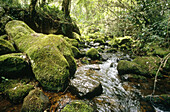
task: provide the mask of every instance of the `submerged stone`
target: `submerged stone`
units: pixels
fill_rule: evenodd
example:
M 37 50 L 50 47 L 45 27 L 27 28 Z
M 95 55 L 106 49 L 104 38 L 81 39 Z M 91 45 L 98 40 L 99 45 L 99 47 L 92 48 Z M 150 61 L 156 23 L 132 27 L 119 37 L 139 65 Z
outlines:
M 75 100 L 77 101 L 72 101 L 71 103 L 66 105 L 61 112 L 94 112 L 93 108 L 85 102 L 80 100 Z
M 52 90 L 59 91 L 63 90 L 67 87 L 69 80 L 68 82 L 69 77 L 73 76 L 76 70 L 76 63 L 73 57 L 73 53 L 72 52 L 71 47 L 65 40 L 62 35 L 55 35 L 49 34 L 51 35 L 46 35 L 34 32 L 34 31 L 27 26 L 24 22 L 15 20 L 10 22 L 6 25 L 6 30 L 8 34 L 15 43 L 19 50 L 25 52 L 28 56 L 31 61 L 32 67 L 34 73 L 36 78 L 40 83 L 46 90 Z
M 89 76 L 83 75 L 79 75 L 78 77 L 78 75 L 73 79 L 72 79 L 70 84 L 71 86 L 70 90 L 72 93 L 77 95 L 78 97 L 83 98 L 92 98 L 96 96 L 101 94 L 102 92 L 102 88 L 101 83 L 97 80 L 93 79 Z
M 3 39 L 0 39 L 0 55 L 1 55 L 14 52 L 15 50 L 14 46 L 8 41 Z
M 30 91 L 28 95 L 24 98 L 24 101 L 22 107 L 21 112 L 42 112 L 48 107 L 49 103 L 50 103 L 48 98 L 42 91 L 38 89 L 33 89 L 35 90 Z
M 27 75 L 28 75 L 29 67 L 28 62 L 27 64 L 26 56 L 24 54 L 20 53 L 14 53 L 10 54 L 2 55 L 0 57 L 0 76 L 3 76 L 7 78 L 14 78 L 23 77 Z

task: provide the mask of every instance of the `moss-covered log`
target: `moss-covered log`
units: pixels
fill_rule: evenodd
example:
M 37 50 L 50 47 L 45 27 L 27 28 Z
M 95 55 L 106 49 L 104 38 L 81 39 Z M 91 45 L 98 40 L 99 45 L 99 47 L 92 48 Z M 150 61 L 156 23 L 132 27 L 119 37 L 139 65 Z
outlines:
M 55 35 L 49 34 L 51 35 L 46 35 L 34 32 L 34 31 L 27 26 L 24 22 L 15 20 L 10 22 L 6 25 L 6 30 L 11 39 L 12 40 L 13 40 L 20 51 L 27 53 L 27 54 L 31 61 L 33 71 L 37 80 L 38 80 L 45 89 L 50 90 L 62 91 L 68 84 L 69 80 L 68 80 L 70 76 L 73 76 L 76 70 L 76 65 L 71 48 L 71 47 L 64 39 L 62 35 Z

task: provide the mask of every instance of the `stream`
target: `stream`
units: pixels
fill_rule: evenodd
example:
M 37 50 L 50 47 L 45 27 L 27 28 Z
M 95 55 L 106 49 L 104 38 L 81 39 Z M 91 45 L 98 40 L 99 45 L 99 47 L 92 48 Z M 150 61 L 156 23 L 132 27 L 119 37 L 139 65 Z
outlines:
M 96 96 L 93 100 L 95 103 L 97 107 L 97 111 L 102 112 L 113 112 L 111 111 L 118 112 L 122 112 L 120 111 L 127 112 L 139 112 L 140 108 L 140 103 L 137 96 L 138 95 L 137 92 L 133 92 L 127 91 L 123 88 L 122 84 L 118 76 L 117 65 L 117 60 L 123 56 L 123 53 L 118 52 L 116 53 L 106 53 L 103 55 L 107 56 L 108 60 L 103 62 L 102 64 L 88 64 L 78 67 L 77 71 L 75 75 L 84 74 L 89 75 L 94 79 L 98 80 L 101 84 L 103 89 L 103 93 L 99 96 Z M 127 57 L 129 56 L 127 55 L 126 55 Z

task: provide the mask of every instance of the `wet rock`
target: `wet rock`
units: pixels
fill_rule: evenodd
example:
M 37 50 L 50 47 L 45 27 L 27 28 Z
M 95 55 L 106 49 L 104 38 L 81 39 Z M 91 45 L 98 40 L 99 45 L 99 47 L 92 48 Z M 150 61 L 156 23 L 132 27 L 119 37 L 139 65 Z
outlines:
M 73 101 L 69 104 L 66 105 L 61 112 L 94 112 L 93 108 L 88 104 L 85 102 L 80 100 L 77 100 Z
M 98 66 L 93 66 L 88 68 L 91 70 L 100 70 L 100 67 Z
M 100 58 L 100 54 L 99 53 L 95 48 L 93 48 L 89 49 L 86 53 L 86 55 L 92 59 L 92 60 L 96 60 Z
M 97 80 L 93 79 L 89 76 L 83 75 L 79 75 L 78 77 L 78 75 L 73 79 L 71 80 L 70 87 L 71 85 L 70 89 L 72 93 L 77 95 L 78 97 L 83 98 L 92 98 L 96 96 L 101 94 L 102 92 L 102 88 L 101 83 Z
M 28 95 L 24 98 L 24 101 L 22 107 L 21 112 L 43 112 L 48 106 L 50 102 L 49 101 L 48 97 L 45 95 L 44 94 L 41 90 L 37 89 L 33 89 L 35 90 L 30 91 Z
M 0 55 L 1 55 L 14 52 L 15 50 L 15 49 L 12 44 L 8 41 L 3 39 L 0 39 Z
M 76 63 L 74 59 L 70 44 L 66 42 L 63 35 L 51 35 L 53 34 L 48 35 L 37 33 L 27 26 L 24 22 L 15 20 L 8 23 L 5 28 L 8 34 L 14 41 L 19 50 L 26 53 L 31 61 L 32 68 L 36 78 L 40 83 L 43 87 L 44 89 L 49 90 L 59 91 L 63 90 L 67 87 L 69 80 L 68 82 L 69 77 L 73 76 L 76 70 Z
M 27 62 L 26 55 L 25 55 L 21 53 L 14 53 L 10 54 L 2 55 L 0 57 L 0 76 L 3 76 L 7 78 L 14 78 L 23 77 L 27 75 L 28 75 L 29 70 L 29 66 Z
M 113 54 L 105 53 L 101 53 L 101 57 L 103 61 L 105 61 L 109 59 L 112 55 Z

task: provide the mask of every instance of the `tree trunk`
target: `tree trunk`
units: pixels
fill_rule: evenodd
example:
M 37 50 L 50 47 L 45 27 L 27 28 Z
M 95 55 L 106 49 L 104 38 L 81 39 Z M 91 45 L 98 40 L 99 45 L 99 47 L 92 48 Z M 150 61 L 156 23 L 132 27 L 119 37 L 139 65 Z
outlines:
M 31 5 L 30 3 L 29 10 L 31 15 L 30 16 L 31 18 L 35 16 L 36 14 L 36 12 L 35 7 L 38 0 L 31 0 Z
M 71 0 L 63 0 L 62 5 L 62 11 L 64 12 L 65 16 L 65 17 L 70 19 L 70 14 L 69 16 L 71 4 Z

